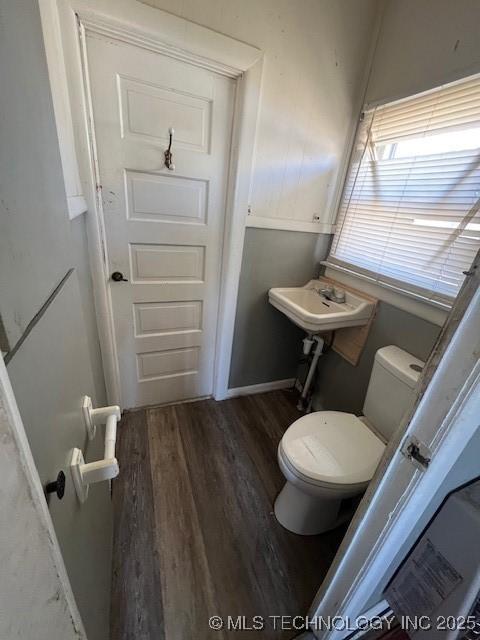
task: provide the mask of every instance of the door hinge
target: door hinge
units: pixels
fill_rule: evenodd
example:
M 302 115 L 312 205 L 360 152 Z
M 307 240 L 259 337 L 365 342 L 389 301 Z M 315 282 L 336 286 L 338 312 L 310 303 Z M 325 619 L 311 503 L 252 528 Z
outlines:
M 431 461 L 432 454 L 430 449 L 423 443 L 413 436 L 408 436 L 405 440 L 401 448 L 401 451 L 404 456 L 411 461 L 414 466 L 423 471 L 427 469 Z

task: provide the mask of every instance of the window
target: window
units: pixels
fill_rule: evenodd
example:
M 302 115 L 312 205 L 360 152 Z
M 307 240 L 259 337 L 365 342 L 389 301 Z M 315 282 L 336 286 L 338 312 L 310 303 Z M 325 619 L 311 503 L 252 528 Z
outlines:
M 449 306 L 459 290 L 464 278 L 463 272 L 469 268 L 480 244 L 480 77 L 476 76 L 401 100 L 365 110 L 357 134 L 337 218 L 337 228 L 328 262 L 373 279 L 377 282 L 429 300 L 442 306 Z

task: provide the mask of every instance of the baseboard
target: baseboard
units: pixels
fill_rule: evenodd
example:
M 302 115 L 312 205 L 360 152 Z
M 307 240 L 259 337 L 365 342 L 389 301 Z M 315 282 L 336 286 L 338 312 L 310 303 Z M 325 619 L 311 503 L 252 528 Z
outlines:
M 261 393 L 293 387 L 296 378 L 291 378 L 287 379 L 272 381 L 270 382 L 228 389 L 226 397 L 230 398 Z

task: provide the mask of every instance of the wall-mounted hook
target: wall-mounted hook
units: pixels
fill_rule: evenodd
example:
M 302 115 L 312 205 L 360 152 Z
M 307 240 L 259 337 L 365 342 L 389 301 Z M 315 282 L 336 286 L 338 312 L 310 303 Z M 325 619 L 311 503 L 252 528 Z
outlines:
M 174 132 L 174 128 L 170 128 L 169 131 L 169 145 L 167 151 L 166 149 L 164 153 L 165 159 L 165 165 L 169 170 L 173 171 L 175 170 L 175 166 L 173 163 L 173 154 L 171 150 L 172 146 Z

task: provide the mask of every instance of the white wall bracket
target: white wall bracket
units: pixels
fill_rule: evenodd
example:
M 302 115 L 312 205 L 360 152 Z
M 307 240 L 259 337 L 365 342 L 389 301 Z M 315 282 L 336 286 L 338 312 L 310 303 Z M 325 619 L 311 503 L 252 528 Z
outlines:
M 94 439 L 96 432 L 96 425 L 105 424 L 105 438 L 104 459 L 86 464 L 82 451 L 77 448 L 73 449 L 70 465 L 74 485 L 79 501 L 83 503 L 88 498 L 89 484 L 114 479 L 119 474 L 119 466 L 115 454 L 117 423 L 121 416 L 120 408 L 116 405 L 93 409 L 90 397 L 85 395 L 82 406 L 82 411 L 89 440 Z
M 111 415 L 116 415 L 118 421 L 120 420 L 121 414 L 120 407 L 115 405 L 94 409 L 93 408 L 91 398 L 88 396 L 84 396 L 82 407 L 83 416 L 89 439 L 90 440 L 94 440 L 96 433 L 96 426 L 100 424 L 104 424 L 107 422 L 107 418 Z

